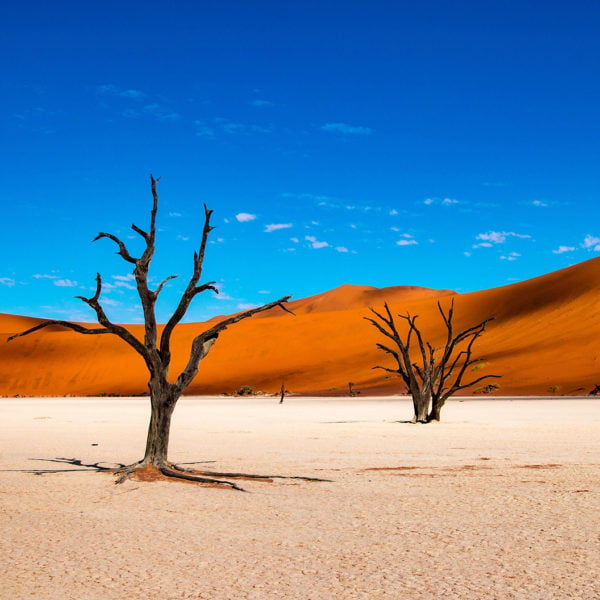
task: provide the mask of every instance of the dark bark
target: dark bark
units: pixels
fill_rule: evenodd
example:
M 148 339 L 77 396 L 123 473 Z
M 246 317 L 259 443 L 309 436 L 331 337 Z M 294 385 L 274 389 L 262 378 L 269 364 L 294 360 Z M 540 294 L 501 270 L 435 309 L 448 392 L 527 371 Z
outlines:
M 375 318 L 365 317 L 379 332 L 392 341 L 392 345 L 377 344 L 378 348 L 392 357 L 396 363 L 395 367 L 378 366 L 374 367 L 400 376 L 406 385 L 413 400 L 414 415 L 413 422 L 440 421 L 441 410 L 447 399 L 460 390 L 469 388 L 486 379 L 501 377 L 497 375 L 487 374 L 467 382 L 463 381 L 469 367 L 483 360 L 479 358 L 473 358 L 473 347 L 475 342 L 483 333 L 488 322 L 493 319 L 488 319 L 455 334 L 453 325 L 454 309 L 453 299 L 446 314 L 438 301 L 438 308 L 446 329 L 446 340 L 443 348 L 434 348 L 430 343 L 425 341 L 416 323 L 418 316 L 407 315 L 397 315 L 406 322 L 408 329 L 404 335 L 400 334 L 389 306 L 384 303 L 384 314 L 370 308 Z
M 431 396 L 425 392 L 419 390 L 412 393 L 413 405 L 414 412 L 413 421 L 422 423 L 427 422 L 428 418 L 429 404 L 430 406 Z
M 113 234 L 101 232 L 93 241 L 105 238 L 114 242 L 119 249 L 117 253 L 126 261 L 134 265 L 133 273 L 144 316 L 144 340 L 139 340 L 124 327 L 110 322 L 100 302 L 103 282 L 99 273 L 96 278 L 96 293 L 90 298 L 78 297 L 95 311 L 100 328 L 90 328 L 66 321 L 48 320 L 26 331 L 11 336 L 8 340 L 33 333 L 51 325 L 59 325 L 83 334 L 112 334 L 120 337 L 142 356 L 148 369 L 151 406 L 151 414 L 144 457 L 138 462 L 119 470 L 118 484 L 140 468 L 151 465 L 172 478 L 182 472 L 168 462 L 168 450 L 171 420 L 177 401 L 196 376 L 201 361 L 208 353 L 222 331 L 231 325 L 258 313 L 278 307 L 290 312 L 284 305 L 291 296 L 286 296 L 265 305 L 239 313 L 220 322 L 197 335 L 193 340 L 188 361 L 184 368 L 173 381 L 169 381 L 169 369 L 171 361 L 171 336 L 196 296 L 208 290 L 219 293 L 213 282 L 199 284 L 209 234 L 213 229 L 210 223 L 212 211 L 204 207 L 205 219 L 199 250 L 194 253 L 192 274 L 175 310 L 163 329 L 159 341 L 155 309 L 157 298 L 167 282 L 178 275 L 172 275 L 164 279 L 153 291 L 148 284 L 149 269 L 155 250 L 156 228 L 156 217 L 158 209 L 157 179 L 150 175 L 153 202 L 148 232 L 135 225 L 130 226 L 145 241 L 145 248 L 141 256 L 136 258 L 132 255 L 123 241 Z M 207 478 L 197 474 L 186 473 L 184 478 L 206 482 Z M 239 489 L 236 485 L 229 482 L 211 481 Z
M 151 381 L 151 413 L 147 436 L 146 447 L 142 464 L 150 464 L 154 466 L 159 467 L 167 463 L 171 421 L 177 400 L 172 393 L 168 389 L 168 384 L 164 383 L 161 385 Z

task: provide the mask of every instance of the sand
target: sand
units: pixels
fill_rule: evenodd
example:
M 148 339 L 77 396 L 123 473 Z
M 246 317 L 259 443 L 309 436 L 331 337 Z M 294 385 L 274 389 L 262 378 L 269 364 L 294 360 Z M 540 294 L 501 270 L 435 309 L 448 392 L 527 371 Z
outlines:
M 180 462 L 207 461 L 204 467 L 258 473 L 313 476 L 332 479 L 328 484 L 279 479 L 272 483 L 244 482 L 249 494 L 182 483 L 129 481 L 115 487 L 111 475 L 86 471 L 33 475 L 25 470 L 74 467 L 47 461 L 61 457 L 106 465 L 138 459 L 143 449 L 148 408 L 147 399 L 1 399 L 0 478 L 0 588 L 2 597 L 18 599 L 107 600 L 203 598 L 221 600 L 289 598 L 301 600 L 334 599 L 599 599 L 600 595 L 600 400 L 590 399 L 453 400 L 443 412 L 444 423 L 423 426 L 402 423 L 412 415 L 408 401 L 388 398 L 327 399 L 291 398 L 279 406 L 276 399 L 184 398 L 175 410 L 170 458 Z
M 350 381 L 363 395 L 396 394 L 405 390 L 398 379 L 372 367 L 378 365 L 393 366 L 393 360 L 375 347 L 383 338 L 365 319 L 370 305 L 381 309 L 386 300 L 395 313 L 419 315 L 418 325 L 434 347 L 443 345 L 446 334 L 437 307 L 438 300 L 447 308 L 453 298 L 455 303 L 455 331 L 468 328 L 488 318 L 495 317 L 475 346 L 475 356 L 485 359 L 476 375 L 495 374 L 503 377 L 494 381 L 500 395 L 587 395 L 600 381 L 598 290 L 600 286 L 600 257 L 586 262 L 530 280 L 490 290 L 453 295 L 449 291 L 399 286 L 379 289 L 366 286 L 346 285 L 315 296 L 290 302 L 294 317 L 278 308 L 239 323 L 225 331 L 201 365 L 199 373 L 187 392 L 200 395 L 231 393 L 246 385 L 273 394 L 285 383 L 288 390 L 305 395 L 346 393 Z M 0 396 L 135 395 L 146 392 L 148 375 L 143 361 L 128 345 L 115 336 L 87 336 L 54 326 L 4 344 L 6 337 L 25 330 L 41 322 L 35 319 L 0 314 Z M 213 323 L 182 323 L 173 337 L 172 381 L 186 364 L 193 338 Z M 142 326 L 130 325 L 131 332 L 143 340 Z

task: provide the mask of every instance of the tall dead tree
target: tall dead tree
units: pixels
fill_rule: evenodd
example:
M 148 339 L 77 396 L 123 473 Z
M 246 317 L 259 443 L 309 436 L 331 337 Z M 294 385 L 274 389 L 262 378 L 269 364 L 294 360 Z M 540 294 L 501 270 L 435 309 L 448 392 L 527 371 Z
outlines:
M 475 342 L 484 332 L 487 324 L 492 317 L 455 334 L 453 325 L 454 311 L 454 299 L 446 314 L 439 301 L 437 305 L 446 329 L 445 346 L 435 349 L 423 336 L 416 324 L 418 315 L 396 315 L 406 322 L 407 329 L 404 335 L 400 333 L 393 315 L 387 303 L 384 304 L 384 314 L 370 308 L 375 318 L 365 317 L 379 332 L 391 340 L 392 344 L 377 343 L 377 347 L 394 358 L 396 364 L 394 368 L 378 366 L 374 368 L 397 374 L 402 378 L 413 400 L 414 415 L 413 422 L 440 421 L 441 410 L 447 399 L 459 391 L 474 386 L 487 378 L 499 378 L 499 375 L 486 374 L 464 383 L 468 370 L 485 359 L 473 357 L 473 347 Z
M 141 460 L 120 470 L 118 484 L 137 470 L 151 465 L 167 476 L 212 483 L 221 483 L 239 489 L 235 483 L 218 480 L 215 476 L 233 476 L 237 474 L 210 473 L 211 477 L 206 477 L 207 472 L 191 472 L 168 462 L 168 447 L 172 414 L 178 400 L 197 374 L 200 361 L 206 356 L 221 332 L 231 325 L 258 313 L 278 307 L 290 312 L 284 305 L 291 296 L 286 296 L 262 306 L 241 312 L 214 325 L 194 338 L 187 363 L 181 372 L 171 379 L 169 372 L 171 360 L 171 340 L 173 332 L 184 316 L 195 297 L 208 290 L 218 293 L 215 282 L 200 283 L 208 237 L 213 228 L 210 223 L 212 212 L 204 205 L 204 225 L 199 250 L 194 253 L 192 274 L 175 310 L 163 328 L 158 327 L 155 311 L 156 302 L 166 283 L 178 275 L 172 275 L 163 280 L 154 290 L 149 287 L 148 278 L 149 270 L 155 250 L 156 228 L 156 218 L 158 207 L 157 179 L 150 175 L 153 202 L 149 230 L 145 231 L 133 224 L 132 229 L 143 238 L 146 247 L 139 258 L 132 255 L 122 240 L 112 234 L 100 232 L 94 241 L 104 238 L 111 240 L 118 246 L 117 254 L 133 266 L 133 273 L 144 316 L 144 339 L 140 340 L 126 328 L 111 321 L 107 316 L 100 301 L 102 289 L 102 277 L 97 273 L 95 294 L 89 298 L 77 296 L 94 310 L 100 327 L 92 328 L 62 320 L 48 320 L 26 331 L 11 336 L 8 340 L 27 335 L 52 325 L 59 325 L 85 335 L 115 334 L 133 348 L 143 359 L 148 370 L 151 413 L 144 456 Z

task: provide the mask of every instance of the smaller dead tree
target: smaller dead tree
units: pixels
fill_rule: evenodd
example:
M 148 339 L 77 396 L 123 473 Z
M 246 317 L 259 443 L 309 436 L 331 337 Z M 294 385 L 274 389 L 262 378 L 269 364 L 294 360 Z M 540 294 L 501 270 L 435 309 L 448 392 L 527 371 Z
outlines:
M 408 328 L 403 336 L 399 331 L 395 319 L 387 303 L 384 303 L 384 314 L 370 308 L 375 318 L 365 317 L 377 330 L 391 341 L 389 345 L 377 343 L 377 347 L 394 358 L 396 366 L 392 368 L 377 365 L 373 368 L 396 374 L 402 378 L 413 400 L 414 415 L 413 422 L 428 422 L 440 420 L 441 410 L 447 399 L 459 391 L 473 386 L 488 378 L 499 378 L 499 375 L 486 374 L 469 381 L 464 381 L 468 371 L 485 359 L 473 357 L 473 348 L 475 341 L 484 333 L 487 323 L 494 319 L 490 318 L 455 334 L 453 323 L 454 311 L 454 299 L 446 313 L 438 301 L 438 308 L 446 329 L 446 338 L 444 347 L 435 348 L 425 339 L 416 324 L 418 315 L 396 315 L 406 322 Z

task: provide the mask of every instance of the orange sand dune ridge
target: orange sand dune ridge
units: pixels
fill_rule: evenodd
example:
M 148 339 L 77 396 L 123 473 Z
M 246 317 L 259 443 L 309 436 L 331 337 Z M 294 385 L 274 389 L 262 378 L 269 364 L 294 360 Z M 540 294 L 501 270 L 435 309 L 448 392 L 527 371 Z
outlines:
M 316 296 L 289 302 L 295 316 L 277 309 L 241 322 L 222 333 L 189 389 L 187 394 L 217 394 L 234 392 L 243 385 L 274 394 L 284 384 L 291 393 L 346 394 L 349 381 L 363 394 L 391 394 L 405 391 L 399 380 L 371 367 L 380 364 L 392 366 L 388 358 L 374 346 L 382 338 L 363 317 L 369 315 L 368 306 L 381 307 L 386 300 L 394 312 L 418 314 L 420 327 L 435 346 L 441 344 L 445 332 L 437 309 L 438 300 L 446 308 L 454 298 L 456 328 L 465 328 L 489 317 L 495 317 L 476 344 L 476 354 L 485 358 L 483 366 L 472 373 L 474 378 L 486 373 L 502 375 L 502 379 L 489 381 L 498 385 L 498 395 L 578 395 L 588 393 L 600 380 L 599 346 L 600 332 L 600 257 L 535 279 L 493 289 L 465 294 L 411 287 L 376 288 L 365 286 L 343 286 Z M 141 394 L 146 391 L 147 374 L 142 360 L 124 342 L 113 336 L 84 336 L 56 326 L 7 343 L 0 341 L 0 395 L 45 396 L 62 395 Z M 182 324 L 173 339 L 173 378 L 185 363 L 191 341 L 207 324 Z M 42 320 L 0 314 L 0 340 L 32 326 Z M 142 325 L 127 326 L 141 338 Z

